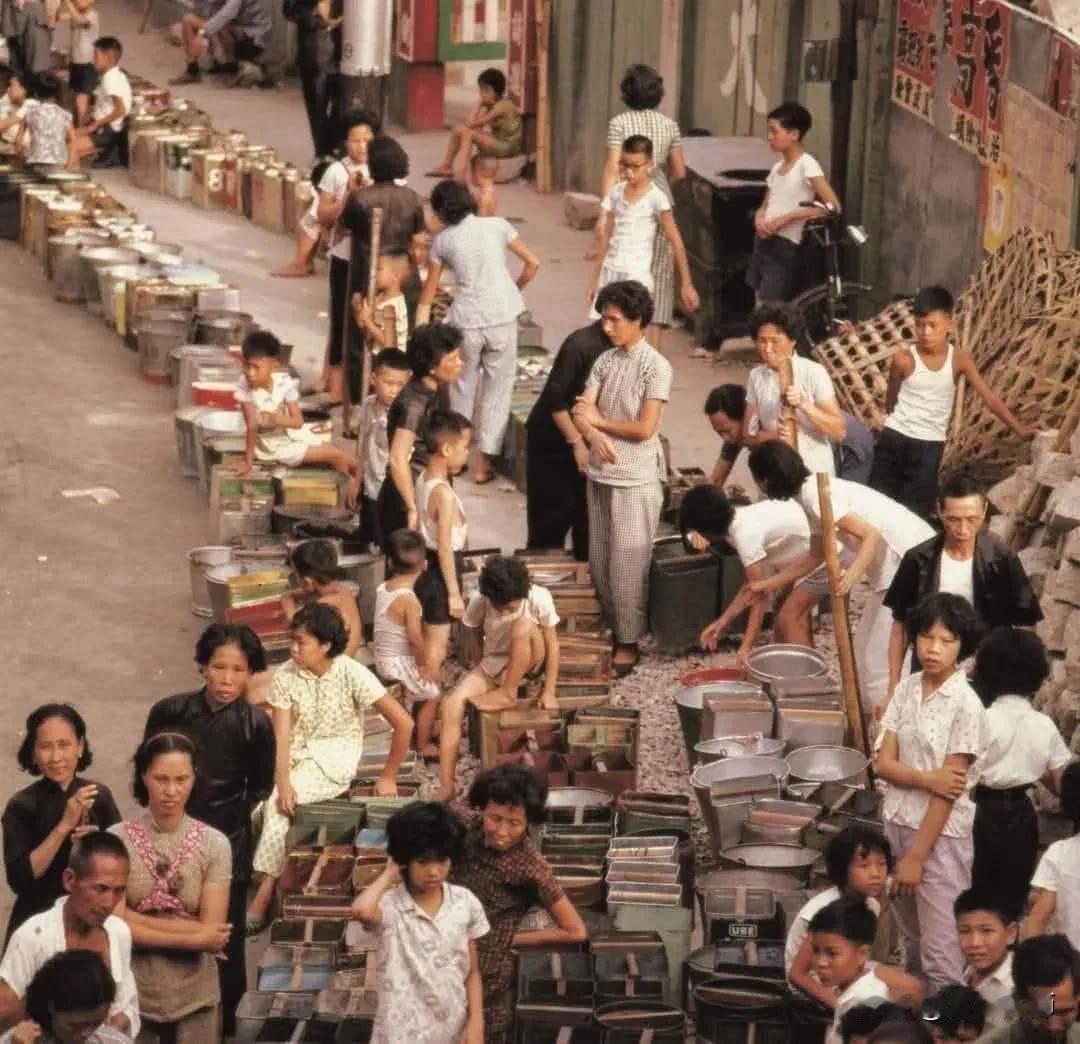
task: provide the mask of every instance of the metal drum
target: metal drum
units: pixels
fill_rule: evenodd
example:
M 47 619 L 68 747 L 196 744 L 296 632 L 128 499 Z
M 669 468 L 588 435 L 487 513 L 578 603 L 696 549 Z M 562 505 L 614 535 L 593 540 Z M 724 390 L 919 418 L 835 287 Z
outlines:
M 179 310 L 152 310 L 140 317 L 136 331 L 140 364 L 144 379 L 151 383 L 169 384 L 171 380 L 169 357 L 171 351 L 186 342 L 190 325 L 190 313 Z
M 22 194 L 21 241 L 23 246 L 32 256 L 41 257 L 45 248 L 44 238 L 45 216 L 50 202 L 62 198 L 62 194 L 55 187 L 44 185 L 24 185 L 21 190 Z
M 102 314 L 102 285 L 99 279 L 99 273 L 101 269 L 115 265 L 134 264 L 138 262 L 138 254 L 132 249 L 112 246 L 102 247 L 86 246 L 80 252 L 79 276 L 81 285 L 81 297 L 85 302 L 88 310 L 94 314 Z
M 85 228 L 75 233 L 50 237 L 49 244 L 51 277 L 55 284 L 54 293 L 57 300 L 67 302 L 79 302 L 83 300 L 83 290 L 81 252 L 85 248 L 100 244 L 108 239 L 108 234 L 100 230 Z
M 174 405 L 178 408 L 191 405 L 191 385 L 197 377 L 203 364 L 216 365 L 240 371 L 227 352 L 212 346 L 203 346 L 186 343 L 173 348 L 170 352 L 170 378 L 175 390 L 174 395 Z
M 210 545 L 193 548 L 188 553 L 190 582 L 191 586 L 191 610 L 193 614 L 201 617 L 210 618 L 213 614 L 207 583 L 207 575 L 210 570 L 227 564 L 232 561 L 233 553 L 231 547 Z
M 88 214 L 81 200 L 61 194 L 47 203 L 41 214 L 41 227 L 34 230 L 35 252 L 41 261 L 47 276 L 51 278 L 49 250 L 48 242 L 51 237 L 65 235 L 69 230 L 87 226 L 89 222 Z
M 224 347 L 237 344 L 242 344 L 248 333 L 255 328 L 254 318 L 250 313 L 221 310 L 222 311 L 200 311 L 195 315 L 194 343 Z M 281 364 L 287 366 L 287 361 Z

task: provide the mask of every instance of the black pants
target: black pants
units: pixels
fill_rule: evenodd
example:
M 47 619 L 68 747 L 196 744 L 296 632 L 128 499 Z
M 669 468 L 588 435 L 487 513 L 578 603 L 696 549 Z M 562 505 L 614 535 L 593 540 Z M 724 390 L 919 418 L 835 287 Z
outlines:
M 247 895 L 248 881 L 234 881 L 230 884 L 228 919 L 232 929 L 225 951 L 226 960 L 216 962 L 218 966 L 223 1022 L 223 1033 L 225 1037 L 235 1036 L 235 1015 L 237 1006 L 246 989 L 246 960 L 245 956 Z
M 937 494 L 938 475 L 945 442 L 914 439 L 886 427 L 880 434 L 875 445 L 872 467 L 868 485 L 905 506 L 922 518 L 929 519 L 933 517 Z
M 382 547 L 380 531 L 378 509 L 378 501 L 363 494 L 360 499 L 360 539 L 367 546 L 374 545 Z M 391 480 L 387 477 L 383 483 Z
M 977 891 L 995 893 L 1013 904 L 1018 913 L 1023 910 L 1037 862 L 1038 832 L 1037 814 L 1024 789 L 997 790 L 977 785 L 974 792 L 976 810 L 973 831 L 974 857 L 971 886 Z
M 587 561 L 589 551 L 586 479 L 579 473 L 570 447 L 536 447 L 530 442 L 527 449 L 527 547 L 531 550 L 560 549 L 565 547 L 567 533 L 571 532 L 574 557 L 579 561 Z
M 337 77 L 330 73 L 333 61 L 334 35 L 323 27 L 298 29 L 297 61 L 306 112 L 314 151 L 317 156 L 329 155 L 337 144 L 338 87 Z
M 379 531 L 383 540 L 397 529 L 406 528 L 408 523 L 408 514 L 403 500 L 391 476 L 388 474 L 383 484 L 377 501 L 378 523 Z

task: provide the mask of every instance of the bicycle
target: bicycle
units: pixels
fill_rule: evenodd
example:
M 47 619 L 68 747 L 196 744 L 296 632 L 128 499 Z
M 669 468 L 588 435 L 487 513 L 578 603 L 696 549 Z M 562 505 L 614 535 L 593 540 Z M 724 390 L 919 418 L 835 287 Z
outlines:
M 843 225 L 840 217 L 829 204 L 816 199 L 803 205 L 821 210 L 821 216 L 807 222 L 806 230 L 823 249 L 826 273 L 823 283 L 799 294 L 790 304 L 801 313 L 810 347 L 850 328 L 853 324 L 872 317 L 879 310 L 870 286 L 841 278 L 839 249 L 845 238 L 858 248 L 866 243 L 868 236 L 859 225 Z

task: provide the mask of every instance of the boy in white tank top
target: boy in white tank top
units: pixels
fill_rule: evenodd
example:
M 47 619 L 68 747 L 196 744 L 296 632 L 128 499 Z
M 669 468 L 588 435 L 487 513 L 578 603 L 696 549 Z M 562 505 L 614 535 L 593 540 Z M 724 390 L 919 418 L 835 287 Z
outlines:
M 874 460 L 868 484 L 922 517 L 931 518 L 934 512 L 938 474 L 948 433 L 958 377 L 965 376 L 972 390 L 980 395 L 992 412 L 1021 439 L 1031 438 L 1039 429 L 1020 422 L 980 375 L 973 356 L 952 344 L 954 299 L 949 291 L 942 286 L 928 286 L 919 291 L 912 304 L 916 322 L 916 342 L 912 349 L 902 349 L 891 357 L 886 403 L 887 419 L 875 445 Z

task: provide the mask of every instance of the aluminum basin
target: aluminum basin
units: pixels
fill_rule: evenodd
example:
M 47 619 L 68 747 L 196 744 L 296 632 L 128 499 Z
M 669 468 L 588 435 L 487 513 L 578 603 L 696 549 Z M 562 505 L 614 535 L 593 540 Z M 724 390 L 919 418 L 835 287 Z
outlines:
M 825 659 L 816 650 L 804 646 L 784 644 L 774 644 L 756 650 L 749 655 L 747 663 L 748 674 L 755 681 L 763 685 L 779 680 L 792 678 L 821 677 L 829 674 Z
M 786 759 L 789 769 L 792 782 L 836 782 L 856 784 L 864 781 L 868 760 L 866 756 L 851 748 L 819 745 L 803 747 L 791 752 Z

